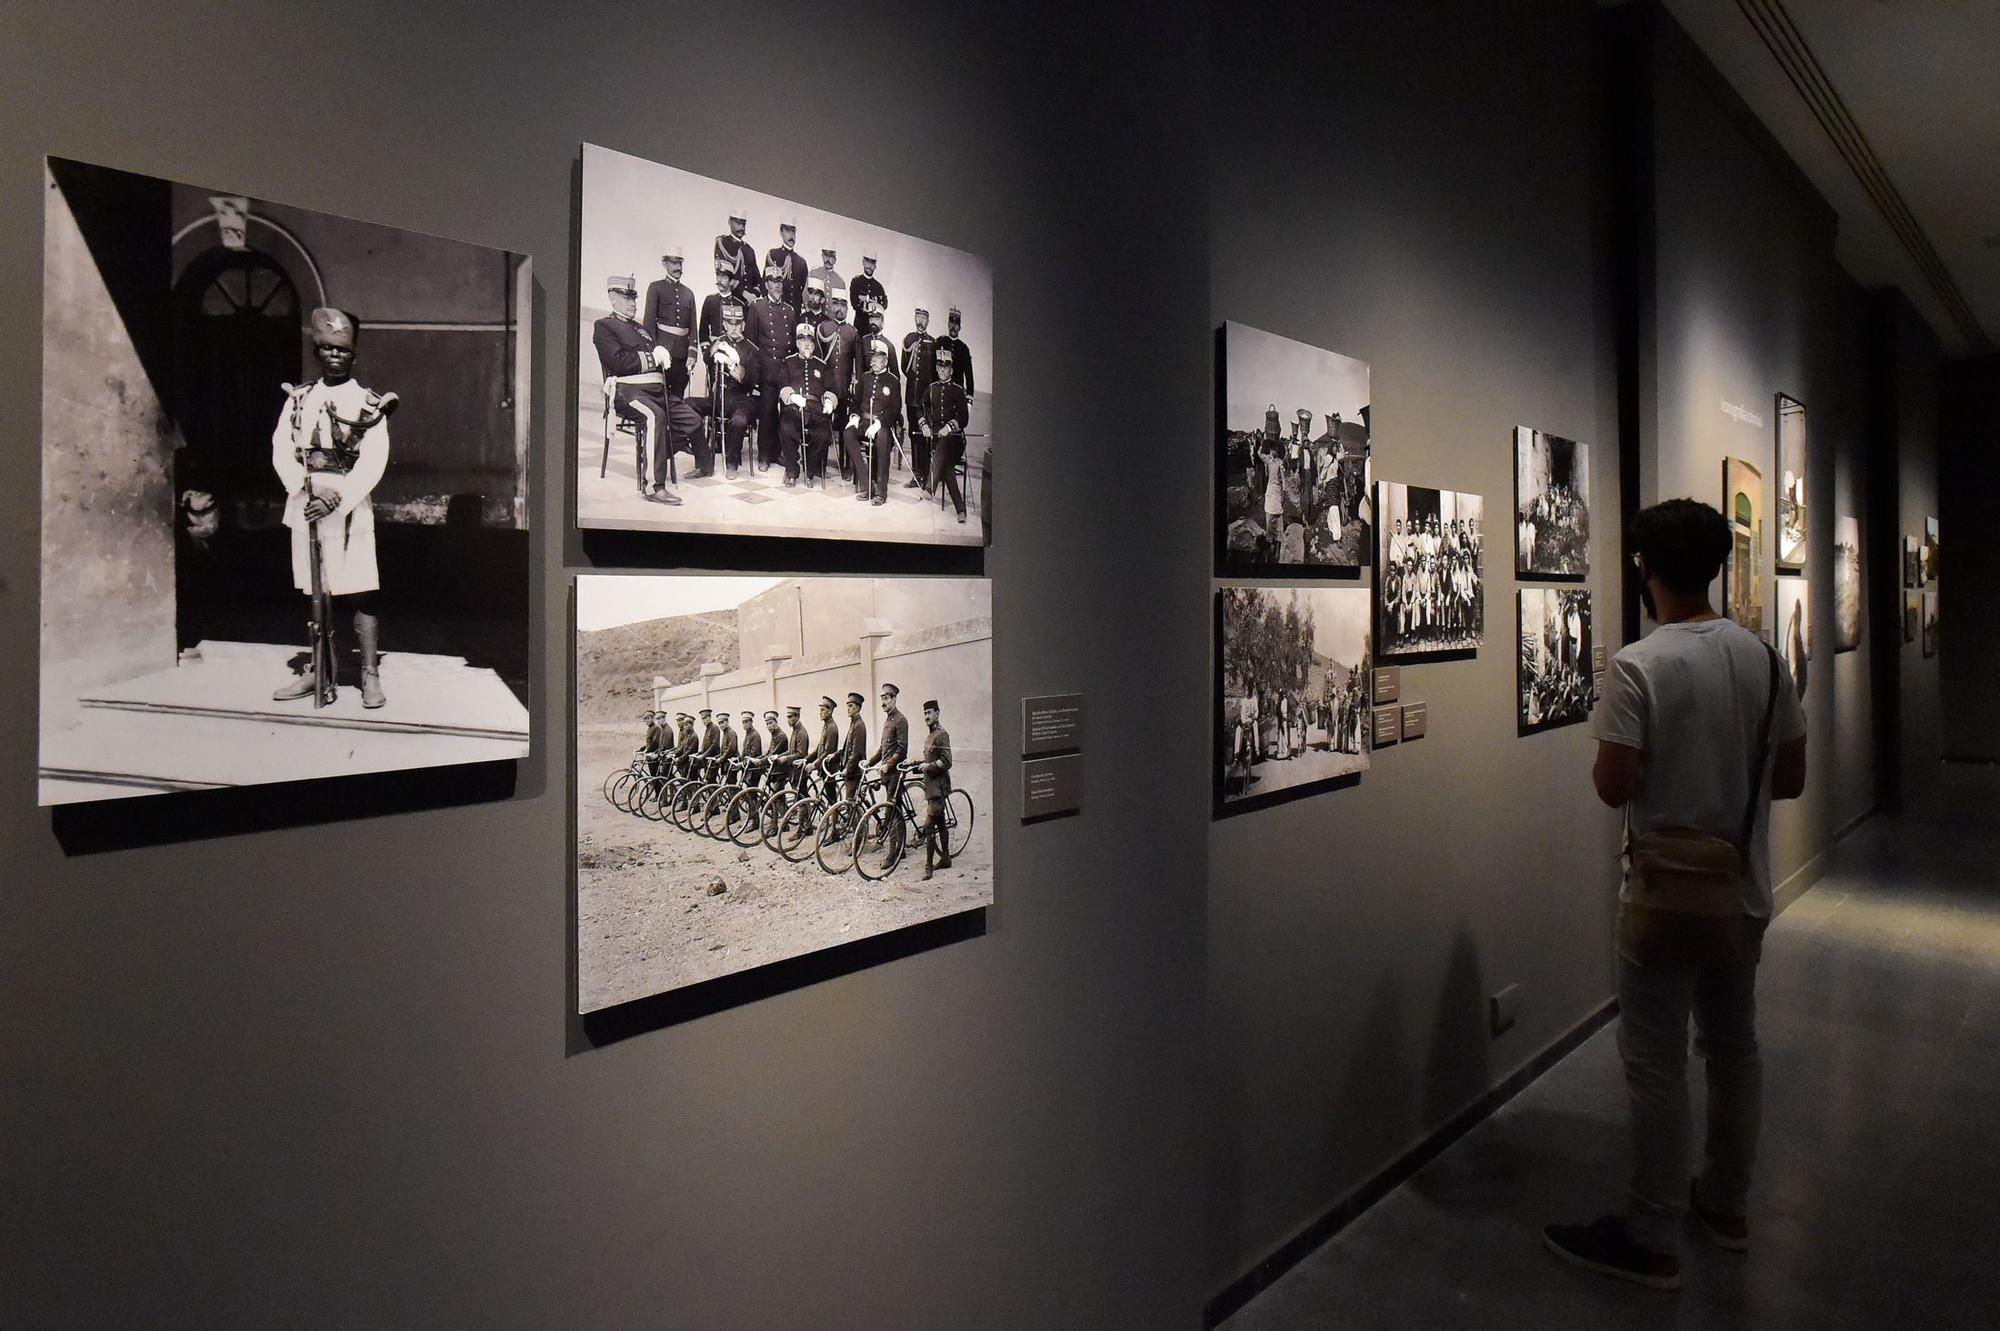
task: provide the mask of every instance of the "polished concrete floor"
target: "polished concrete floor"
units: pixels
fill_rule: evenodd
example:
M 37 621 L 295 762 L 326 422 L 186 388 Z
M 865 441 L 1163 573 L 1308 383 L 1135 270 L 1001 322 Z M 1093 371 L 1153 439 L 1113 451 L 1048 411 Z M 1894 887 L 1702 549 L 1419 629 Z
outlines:
M 1569 1268 L 1542 1251 L 1538 1229 L 1549 1221 L 1586 1220 L 1615 1206 L 1622 1183 L 1625 1103 L 1612 1026 L 1606 1028 L 1408 1183 L 1370 1210 L 1223 1325 L 1230 1331 L 1320 1328 L 1739 1328 L 1754 1331 L 1855 1328 L 2000 1329 L 2000 769 L 1948 768 L 1938 795 L 1905 817 L 1872 819 L 1837 848 L 1829 872 L 1772 926 L 1760 983 L 1760 1027 L 1766 1062 L 1764 1147 L 1751 1207 L 1752 1252 L 1728 1255 L 1690 1233 L 1683 1247 L 1685 1288 L 1665 1294 Z

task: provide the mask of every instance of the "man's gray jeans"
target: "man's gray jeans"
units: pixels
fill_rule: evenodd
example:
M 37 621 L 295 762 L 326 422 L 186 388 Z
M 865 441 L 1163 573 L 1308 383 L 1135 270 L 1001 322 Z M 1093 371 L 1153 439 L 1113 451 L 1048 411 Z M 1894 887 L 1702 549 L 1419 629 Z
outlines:
M 1620 1014 L 1618 1037 L 1630 1099 L 1633 1168 L 1627 1196 L 1627 1216 L 1635 1241 L 1653 1252 L 1676 1253 L 1680 1218 L 1686 1209 L 1691 1172 L 1692 1126 L 1687 1074 L 1689 1017 L 1694 1016 L 1697 1047 L 1707 1063 L 1708 1111 L 1703 1167 L 1697 1182 L 1703 1207 L 1729 1216 L 1744 1216 L 1759 1135 L 1761 1112 L 1761 1061 L 1755 1028 L 1755 983 L 1764 921 L 1745 917 L 1746 944 L 1734 959 L 1702 965 L 1648 965 L 1621 948 L 1618 983 Z

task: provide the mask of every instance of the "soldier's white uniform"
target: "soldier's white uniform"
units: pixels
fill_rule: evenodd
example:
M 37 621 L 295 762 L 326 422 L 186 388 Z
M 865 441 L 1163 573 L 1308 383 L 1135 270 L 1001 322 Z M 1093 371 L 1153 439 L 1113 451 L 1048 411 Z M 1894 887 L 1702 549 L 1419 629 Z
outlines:
M 335 416 L 343 438 L 364 413 L 370 393 L 351 377 L 336 386 L 317 380 L 295 391 L 282 408 L 272 438 L 272 465 L 288 495 L 283 520 L 292 532 L 292 560 L 295 588 L 311 593 L 309 525 L 303 515 L 307 451 L 336 449 Z M 314 486 L 339 495 L 338 511 L 320 520 L 322 568 L 326 591 L 335 597 L 379 589 L 372 492 L 386 471 L 390 446 L 388 421 L 379 420 L 362 436 L 354 463 L 346 473 L 314 470 Z

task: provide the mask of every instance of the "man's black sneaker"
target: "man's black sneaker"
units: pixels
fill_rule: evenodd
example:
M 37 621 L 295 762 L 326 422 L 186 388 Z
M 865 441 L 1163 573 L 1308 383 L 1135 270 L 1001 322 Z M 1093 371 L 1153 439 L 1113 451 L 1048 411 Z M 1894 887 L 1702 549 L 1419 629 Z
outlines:
M 1750 1246 L 1747 1219 L 1739 1216 L 1730 1216 L 1708 1209 L 1700 1200 L 1698 1186 L 1690 1184 L 1690 1211 L 1707 1237 L 1718 1247 L 1731 1252 L 1747 1252 Z
M 1679 1257 L 1647 1251 L 1634 1240 L 1623 1217 L 1606 1215 L 1588 1225 L 1550 1225 L 1543 1230 L 1544 1245 L 1555 1255 L 1579 1267 L 1660 1290 L 1677 1290 L 1682 1285 Z

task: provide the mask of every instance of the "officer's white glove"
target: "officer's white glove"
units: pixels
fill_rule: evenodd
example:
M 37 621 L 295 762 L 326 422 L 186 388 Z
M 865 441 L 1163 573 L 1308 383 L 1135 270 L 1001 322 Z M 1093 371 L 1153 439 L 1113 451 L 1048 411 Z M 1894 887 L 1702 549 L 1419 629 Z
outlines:
M 734 367 L 740 364 L 740 356 L 728 342 L 719 342 L 714 345 L 713 358 L 719 363 Z
M 654 363 L 660 371 L 670 370 L 672 366 L 672 356 L 670 350 L 663 346 L 656 346 L 652 354 Z
M 858 427 L 860 422 L 859 416 L 854 414 L 850 414 L 847 420 L 845 429 L 854 429 Z
M 780 402 L 785 405 L 797 407 L 802 407 L 803 399 L 796 391 L 790 388 L 784 388 L 779 395 Z
M 831 392 L 825 392 L 822 396 L 822 403 L 824 412 L 831 416 L 837 405 L 837 396 Z
M 917 424 L 917 432 L 927 438 L 931 432 L 929 422 L 920 420 Z
M 878 420 L 869 425 L 865 433 L 868 440 L 873 441 L 879 433 L 882 423 Z

